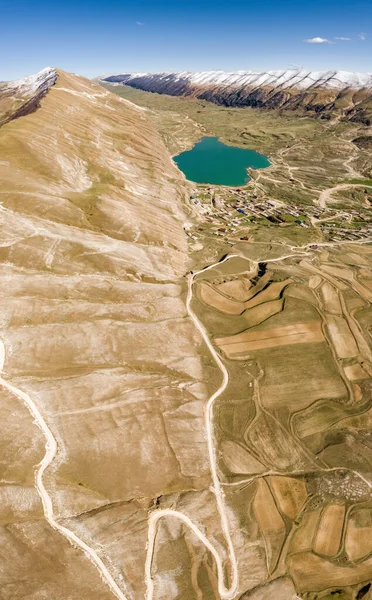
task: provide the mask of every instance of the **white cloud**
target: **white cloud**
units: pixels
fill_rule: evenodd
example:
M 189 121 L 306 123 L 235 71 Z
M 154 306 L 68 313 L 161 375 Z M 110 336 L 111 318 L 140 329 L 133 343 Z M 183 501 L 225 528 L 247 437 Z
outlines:
M 140 26 L 144 25 L 144 23 L 139 21 L 136 21 L 136 25 Z
M 365 33 L 361 32 L 358 37 L 359 37 L 359 39 L 363 41 L 366 40 L 366 36 Z
M 311 44 L 320 44 L 325 43 L 330 44 L 334 43 L 325 38 L 319 37 L 313 37 L 315 38 L 305 39 L 304 42 Z
M 351 38 L 347 37 L 335 37 L 334 39 L 342 41 L 351 41 Z

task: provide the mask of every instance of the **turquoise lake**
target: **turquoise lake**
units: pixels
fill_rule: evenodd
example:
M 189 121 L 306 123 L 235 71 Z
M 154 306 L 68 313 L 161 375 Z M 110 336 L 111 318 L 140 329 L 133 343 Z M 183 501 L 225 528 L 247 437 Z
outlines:
M 254 151 L 226 145 L 219 141 L 219 137 L 204 137 L 190 150 L 182 153 L 174 157 L 175 161 L 188 180 L 199 183 L 205 183 L 229 186 L 241 186 L 247 183 L 250 179 L 246 168 L 251 168 L 255 169 L 269 167 L 270 163 L 267 157 Z

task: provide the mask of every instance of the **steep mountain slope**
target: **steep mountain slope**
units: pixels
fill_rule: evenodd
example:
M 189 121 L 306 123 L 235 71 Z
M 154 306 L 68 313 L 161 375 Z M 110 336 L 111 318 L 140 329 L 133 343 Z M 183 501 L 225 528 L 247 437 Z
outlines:
M 327 119 L 334 115 L 339 115 L 345 118 L 370 124 L 372 112 L 372 74 L 339 71 L 317 72 L 292 70 L 260 72 L 242 71 L 231 73 L 217 71 L 193 73 L 188 72 L 172 73 L 139 73 L 114 75 L 103 78 L 104 81 L 125 84 L 143 90 L 173 95 L 190 96 L 211 101 L 226 106 L 246 106 L 290 110 L 304 114 L 319 115 Z
M 49 88 L 36 111 L 4 124 L 0 130 L 1 224 L 0 271 L 2 280 L 0 350 L 4 348 L 5 359 L 0 389 L 3 407 L 0 436 L 2 440 L 0 534 L 2 551 L 1 596 L 4 600 L 21 599 L 107 600 L 115 597 L 142 598 L 145 592 L 144 569 L 146 554 L 148 510 L 160 497 L 192 490 L 207 490 L 211 482 L 202 408 L 209 394 L 203 356 L 208 353 L 186 310 L 187 239 L 183 230 L 185 183 L 144 111 L 80 77 L 57 71 L 51 78 L 57 81 L 51 88 L 49 71 L 36 76 L 36 86 L 26 92 L 36 100 L 43 85 Z M 209 519 L 218 532 L 220 526 L 212 500 Z M 16 96 L 29 83 L 14 85 Z M 98 562 L 99 558 L 111 576 L 110 581 Z M 90 554 L 82 544 L 88 545 L 97 556 Z M 44 459 L 34 474 L 32 468 Z

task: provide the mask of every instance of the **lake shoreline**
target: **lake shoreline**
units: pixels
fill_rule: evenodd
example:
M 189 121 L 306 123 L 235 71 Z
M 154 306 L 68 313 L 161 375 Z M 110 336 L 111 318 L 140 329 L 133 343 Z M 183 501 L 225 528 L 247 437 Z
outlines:
M 225 144 L 221 142 L 219 137 L 213 136 L 203 136 L 192 148 L 172 157 L 177 166 L 183 173 L 188 181 L 199 184 L 221 185 L 231 187 L 241 187 L 247 185 L 251 179 L 247 169 L 260 169 L 270 167 L 271 163 L 268 157 L 255 151 Z

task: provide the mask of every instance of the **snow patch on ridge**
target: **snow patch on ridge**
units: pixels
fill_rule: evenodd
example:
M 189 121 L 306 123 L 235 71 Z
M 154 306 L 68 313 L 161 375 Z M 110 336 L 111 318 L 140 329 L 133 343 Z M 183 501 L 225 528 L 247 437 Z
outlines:
M 18 80 L 6 83 L 2 90 L 12 90 L 15 92 L 25 96 L 31 96 L 38 92 L 42 92 L 50 88 L 56 82 L 58 75 L 55 68 L 51 67 L 47 67 L 34 75 L 33 75 L 22 78 Z
M 122 75 L 114 75 L 110 77 L 125 77 L 125 81 L 129 81 L 144 77 L 164 81 L 170 80 L 181 81 L 196 85 L 218 85 L 238 87 L 249 86 L 258 87 L 262 86 L 286 88 L 295 88 L 299 90 L 305 90 L 313 88 L 333 89 L 340 90 L 347 88 L 356 89 L 365 89 L 372 88 L 372 73 L 337 71 L 316 71 L 294 70 L 277 70 L 264 72 L 244 71 L 231 72 L 217 71 L 193 72 L 157 73 L 134 73 Z
M 296 88 L 300 90 L 305 90 L 313 87 L 317 87 L 335 89 L 343 89 L 347 87 L 355 89 L 369 88 L 372 87 L 372 74 L 368 73 L 363 73 L 340 71 L 328 71 L 324 72 L 320 71 L 279 70 L 260 73 L 250 71 L 231 73 L 219 71 L 204 72 L 189 74 L 187 78 L 190 83 L 201 85 L 217 84 L 237 86 L 245 85 L 250 86 L 263 86 L 287 88 Z

